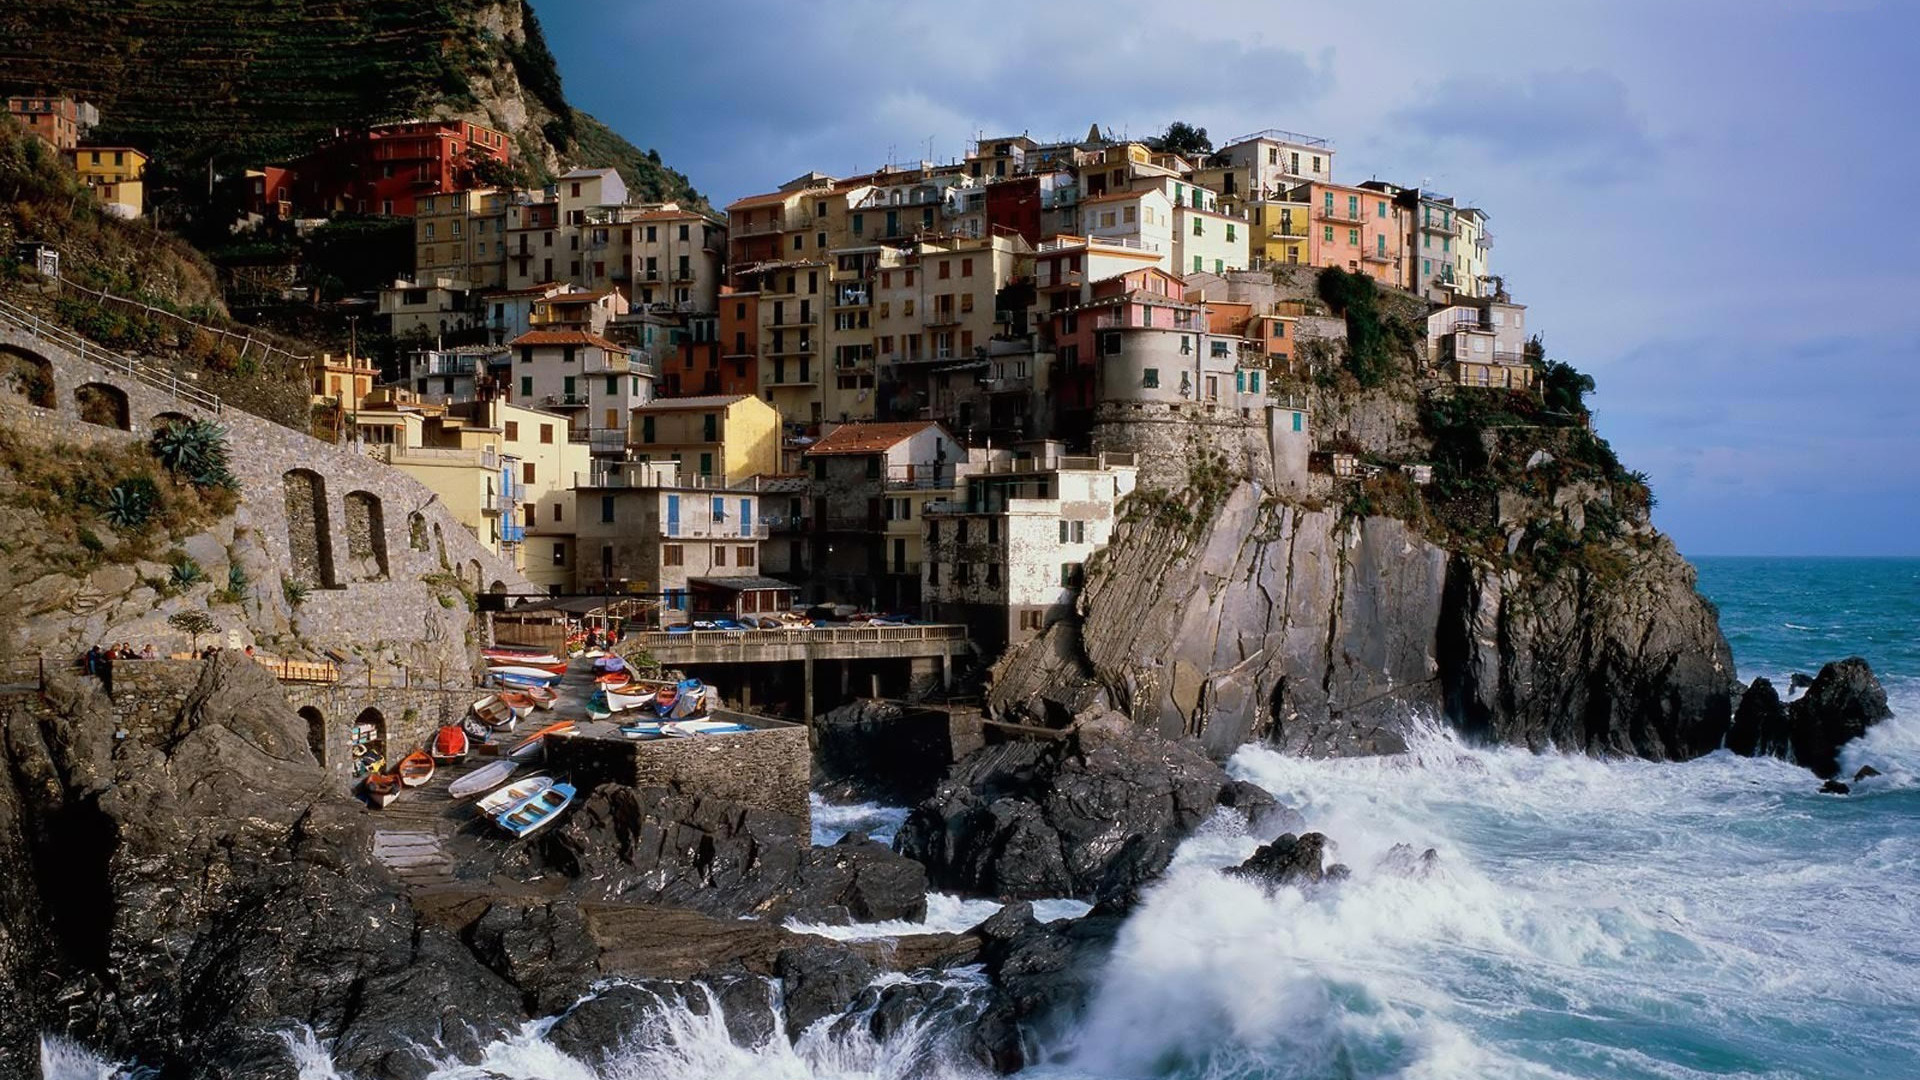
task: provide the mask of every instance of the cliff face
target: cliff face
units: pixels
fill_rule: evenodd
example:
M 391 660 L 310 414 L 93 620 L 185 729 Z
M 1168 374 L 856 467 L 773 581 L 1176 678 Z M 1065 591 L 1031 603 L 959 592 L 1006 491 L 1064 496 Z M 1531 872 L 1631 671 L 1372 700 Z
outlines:
M 1412 725 L 1439 716 L 1493 741 L 1660 758 L 1693 756 L 1717 748 L 1732 713 L 1733 661 L 1710 608 L 1694 591 L 1692 571 L 1663 537 L 1636 548 L 1622 575 L 1608 576 L 1573 567 L 1537 577 L 1446 550 L 1401 520 L 1275 502 L 1244 481 L 1234 487 L 1199 532 L 1142 520 L 1126 525 L 1093 571 L 1082 599 L 1083 627 L 1062 626 L 1003 663 L 993 694 L 996 707 L 1038 716 L 1078 713 L 1105 700 L 1166 736 L 1194 735 L 1218 758 L 1253 739 L 1313 755 L 1395 752 Z
M 191 173 L 212 158 L 221 168 L 297 157 L 336 128 L 414 117 L 471 119 L 511 134 L 517 158 L 544 172 L 567 166 L 616 166 L 634 191 L 656 198 L 696 198 L 684 177 L 571 108 L 531 7 L 522 0 L 341 0 L 296 4 L 170 0 L 50 0 L 0 13 L 0 88 L 9 93 L 68 93 L 101 106 L 103 138 L 126 141 L 154 152 L 160 172 Z

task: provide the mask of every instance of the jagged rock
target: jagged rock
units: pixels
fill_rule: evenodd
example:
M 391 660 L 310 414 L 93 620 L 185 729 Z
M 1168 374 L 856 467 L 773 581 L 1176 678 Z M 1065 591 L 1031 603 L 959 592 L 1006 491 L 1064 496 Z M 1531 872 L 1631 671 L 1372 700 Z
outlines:
M 1161 739 L 1111 714 L 1103 719 L 1079 722 L 1070 737 L 1060 741 L 1011 743 L 985 747 L 959 762 L 933 797 L 912 810 L 896 841 L 901 852 L 923 864 L 936 886 L 981 895 L 1030 898 L 1054 896 L 1100 897 L 1124 893 L 1155 877 L 1167 866 L 1178 843 L 1211 814 L 1232 782 L 1193 745 Z
M 773 1002 L 767 982 L 759 977 L 737 974 L 715 976 L 699 982 L 657 980 L 609 985 L 571 1008 L 548 1032 L 547 1041 L 566 1054 L 591 1064 L 600 1065 L 629 1047 L 658 1045 L 664 1037 L 660 1029 L 667 1017 L 682 1010 L 704 1017 L 719 1009 L 731 1040 L 738 1046 L 762 1045 L 775 1028 Z
M 598 975 L 599 946 L 593 941 L 578 903 L 563 900 L 524 906 L 495 903 L 464 933 L 468 946 L 478 958 L 503 979 L 518 987 L 529 1015 L 549 1015 L 580 997 Z
M 1015 1073 L 1030 1064 L 1027 1048 L 1045 1044 L 1071 1025 L 1084 1006 L 1123 920 L 1122 916 L 1097 914 L 1042 925 L 1032 919 L 1030 908 L 1023 908 L 1004 919 L 997 917 L 977 930 L 987 934 L 982 950 L 983 963 L 997 993 L 970 1031 L 970 1052 L 978 1061 L 1002 1073 Z
M 1123 523 L 1081 595 L 1084 624 L 1076 633 L 1051 633 L 1014 651 L 998 666 L 990 702 L 999 711 L 1034 714 L 1033 702 L 1102 690 L 1129 718 L 1169 736 L 1195 735 L 1217 760 L 1253 739 L 1309 755 L 1392 753 L 1403 749 L 1421 714 L 1439 713 L 1487 741 L 1662 758 L 1692 757 L 1719 748 L 1732 713 L 1733 664 L 1711 609 L 1695 591 L 1693 571 L 1658 533 L 1621 551 L 1622 573 L 1604 578 L 1571 571 L 1536 577 L 1494 568 L 1478 555 L 1451 553 L 1399 520 L 1275 503 L 1254 483 L 1241 483 L 1220 503 L 1211 520 L 1190 528 L 1146 520 Z
M 1790 692 L 1804 690 L 1812 686 L 1814 681 L 1814 677 L 1800 672 L 1790 674 L 1789 681 Z
M 1435 871 L 1440 861 L 1436 849 L 1428 848 L 1418 854 L 1410 844 L 1400 843 L 1392 846 L 1376 865 L 1379 871 L 1407 877 L 1425 878 Z
M 782 951 L 776 960 L 776 973 L 782 982 L 787 1035 L 794 1040 L 816 1021 L 844 1012 L 869 985 L 877 973 L 873 965 L 862 957 L 845 949 L 820 945 L 808 945 Z
M 947 716 L 931 710 L 910 710 L 892 702 L 863 699 L 819 715 L 814 721 L 814 789 L 834 801 L 872 801 L 887 805 L 910 805 L 930 796 L 953 761 L 954 752 Z
M 1282 804 L 1263 788 L 1243 780 L 1234 780 L 1221 796 L 1221 804 L 1241 812 L 1247 817 L 1248 832 L 1257 836 L 1304 830 L 1305 820 L 1299 812 Z
M 1742 695 L 1726 740 L 1727 749 L 1740 756 L 1786 756 L 1790 746 L 1790 735 L 1787 711 L 1776 690 L 1766 678 L 1755 678 Z
M 1269 887 L 1318 884 L 1329 876 L 1323 866 L 1323 859 L 1327 838 L 1321 833 L 1311 832 L 1303 835 L 1284 834 L 1273 842 L 1259 848 L 1239 866 L 1225 869 L 1222 873 L 1259 882 Z
M 1788 710 L 1792 728 L 1791 740 L 1794 759 L 1824 779 L 1839 775 L 1838 751 L 1848 742 L 1863 735 L 1870 726 L 1892 715 L 1883 689 L 1864 658 L 1854 657 L 1824 665 L 1804 695 L 1793 702 Z
M 659 788 L 634 788 L 610 784 L 596 788 L 547 841 L 546 856 L 573 880 L 578 894 L 605 899 L 681 905 L 714 914 L 801 918 L 813 921 L 924 919 L 927 876 L 923 867 L 856 833 L 829 848 L 813 849 L 798 820 L 774 812 Z
M 1870 766 L 1862 766 L 1855 774 L 1853 778 L 1854 783 L 1858 783 L 1866 779 L 1883 775 L 1880 771 L 1869 765 Z
M 1850 793 L 1850 785 L 1835 779 L 1827 779 L 1820 789 L 1820 793 L 1827 794 L 1846 795 Z

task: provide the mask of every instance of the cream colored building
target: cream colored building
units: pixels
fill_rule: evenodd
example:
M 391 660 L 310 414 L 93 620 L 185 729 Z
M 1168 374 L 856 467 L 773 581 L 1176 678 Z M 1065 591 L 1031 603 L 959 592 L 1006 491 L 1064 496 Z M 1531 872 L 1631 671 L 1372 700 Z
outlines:
M 657 399 L 632 410 L 628 439 L 629 460 L 679 463 L 681 477 L 691 483 L 728 484 L 780 472 L 781 431 L 779 414 L 768 404 L 747 394 Z
M 478 189 L 447 194 L 421 196 L 416 205 L 414 233 L 416 280 L 447 279 L 473 289 L 499 289 L 506 284 L 506 233 L 508 194 L 492 189 Z

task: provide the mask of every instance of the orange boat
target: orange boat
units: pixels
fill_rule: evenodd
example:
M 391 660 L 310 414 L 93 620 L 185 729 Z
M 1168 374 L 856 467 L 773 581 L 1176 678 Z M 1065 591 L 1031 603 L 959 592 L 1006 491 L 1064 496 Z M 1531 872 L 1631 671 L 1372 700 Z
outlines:
M 623 671 L 619 672 L 610 672 L 596 676 L 595 682 L 602 687 L 617 687 L 625 685 L 633 681 L 633 677 L 629 672 Z
M 431 755 L 436 762 L 444 764 L 452 764 L 464 761 L 468 755 L 470 746 L 467 734 L 459 725 L 446 725 L 438 729 L 431 743 Z
M 428 782 L 434 774 L 435 766 L 433 757 L 424 750 L 415 750 L 400 761 L 396 770 L 403 784 L 408 787 L 418 787 Z
M 375 772 L 368 775 L 365 779 L 366 794 L 371 805 L 377 808 L 384 808 L 397 798 L 403 787 L 401 777 L 396 773 L 381 773 Z
M 535 732 L 508 751 L 508 756 L 517 760 L 527 760 L 540 748 L 543 741 L 547 736 L 572 731 L 575 727 L 575 721 L 565 721 L 549 725 Z
M 516 715 L 522 715 L 533 710 L 536 706 L 536 699 L 527 693 L 514 691 L 502 691 L 497 695 L 499 699 L 513 709 Z
M 554 676 L 565 676 L 569 667 L 569 662 L 564 660 L 553 662 L 529 662 L 514 660 L 489 660 L 489 670 L 498 668 L 513 669 L 528 669 L 542 671 Z

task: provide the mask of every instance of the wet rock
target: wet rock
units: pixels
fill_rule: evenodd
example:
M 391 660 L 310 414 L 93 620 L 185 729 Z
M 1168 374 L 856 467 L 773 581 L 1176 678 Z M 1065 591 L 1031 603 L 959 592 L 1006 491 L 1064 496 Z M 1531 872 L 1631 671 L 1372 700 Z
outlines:
M 1328 878 L 1328 871 L 1322 868 L 1327 838 L 1321 833 L 1311 832 L 1302 835 L 1284 834 L 1271 843 L 1261 847 L 1239 866 L 1226 869 L 1223 873 L 1261 883 L 1269 887 L 1318 884 Z
M 716 915 L 757 915 L 775 919 L 793 916 L 815 921 L 923 920 L 925 913 L 926 870 L 882 845 L 854 835 L 827 849 L 813 849 L 798 819 L 725 800 L 681 793 L 665 788 L 635 788 L 610 784 L 597 788 L 547 840 L 544 856 L 571 878 L 577 894 L 594 898 L 679 905 Z
M 1298 811 L 1281 803 L 1263 788 L 1243 780 L 1234 780 L 1221 796 L 1221 804 L 1242 812 L 1247 819 L 1248 833 L 1256 835 L 1272 835 L 1305 829 L 1305 820 Z
M 496 974 L 519 989 L 529 1015 L 551 1015 L 584 994 L 598 974 L 599 946 L 592 938 L 580 907 L 570 900 L 520 906 L 501 903 L 490 905 L 483 916 L 466 930 L 465 939 L 472 952 Z
M 1392 846 L 1376 865 L 1379 872 L 1408 877 L 1425 878 L 1435 871 L 1439 862 L 1438 852 L 1431 847 L 1417 853 L 1410 844 L 1400 843 Z
M 985 747 L 959 762 L 935 795 L 912 810 L 896 841 L 901 852 L 925 865 L 935 886 L 980 895 L 1025 898 L 1060 896 L 1098 897 L 1123 893 L 1158 875 L 1169 863 L 1176 845 L 1213 812 L 1232 782 L 1193 744 L 1166 740 L 1136 728 L 1114 713 L 1078 723 L 1069 737 L 1058 741 L 1009 743 Z
M 1071 1027 L 1086 1005 L 1123 920 L 1119 915 L 1097 915 L 1045 924 L 1032 921 L 1030 913 L 1023 913 L 1024 921 L 1008 936 L 993 935 L 982 950 L 983 963 L 996 993 L 970 1032 L 970 1056 L 1001 1073 L 1016 1072 L 1030 1064 L 1026 1048 L 1049 1043 Z M 1003 933 L 1012 928 L 1014 920 L 1008 920 L 998 928 Z
M 931 796 L 953 761 L 954 751 L 948 716 L 937 710 L 909 708 L 887 701 L 863 699 L 822 714 L 814 719 L 814 788 L 834 801 L 870 801 L 888 805 L 911 805 Z
M 1854 774 L 1853 782 L 1858 783 L 1866 779 L 1873 777 L 1881 776 L 1882 772 L 1869 765 L 1863 766 Z
M 1772 684 L 1766 678 L 1755 678 L 1742 695 L 1726 740 L 1727 749 L 1740 756 L 1786 756 L 1790 747 L 1790 731 L 1787 710 Z
M 1800 672 L 1790 674 L 1789 681 L 1789 692 L 1805 690 L 1813 685 L 1814 677 Z
M 1839 774 L 1838 754 L 1842 746 L 1865 733 L 1869 727 L 1892 715 L 1883 689 L 1865 659 L 1854 657 L 1824 665 L 1805 693 L 1789 706 L 1793 758 L 1822 778 L 1833 778 Z
M 787 1035 L 794 1040 L 816 1021 L 845 1012 L 878 974 L 873 964 L 846 949 L 820 945 L 807 945 L 782 951 L 776 961 L 776 973 L 782 983 Z
M 1827 779 L 1820 789 L 1820 793 L 1825 794 L 1846 795 L 1850 793 L 1849 785 L 1836 779 Z

